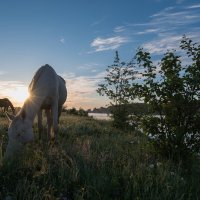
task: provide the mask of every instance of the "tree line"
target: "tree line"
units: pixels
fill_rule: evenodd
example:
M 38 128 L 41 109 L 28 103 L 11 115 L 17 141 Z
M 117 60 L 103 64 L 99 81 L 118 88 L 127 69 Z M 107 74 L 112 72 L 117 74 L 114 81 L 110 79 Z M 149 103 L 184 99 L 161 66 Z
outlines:
M 148 105 L 144 103 L 129 103 L 131 104 L 123 105 L 124 106 L 128 106 L 127 109 L 128 114 L 134 114 L 138 115 L 142 114 L 140 115 L 148 114 Z M 113 109 L 113 108 L 112 104 L 111 106 L 96 108 L 92 109 L 88 109 L 87 112 L 90 113 L 104 113 L 111 114 Z

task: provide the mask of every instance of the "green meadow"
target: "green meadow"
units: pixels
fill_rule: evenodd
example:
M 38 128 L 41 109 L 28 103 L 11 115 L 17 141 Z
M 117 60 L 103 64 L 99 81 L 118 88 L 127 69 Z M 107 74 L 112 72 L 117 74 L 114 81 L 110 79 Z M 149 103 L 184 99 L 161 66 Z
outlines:
M 34 127 L 36 135 L 36 139 L 34 143 L 26 146 L 23 152 L 12 160 L 4 160 L 3 157 L 7 143 L 8 138 L 7 134 L 8 122 L 7 118 L 2 113 L 0 119 L 0 199 L 5 200 L 68 200 L 81 200 L 85 199 L 90 200 L 108 200 L 112 199 L 117 200 L 160 200 L 181 200 L 185 199 L 189 200 L 200 199 L 200 170 L 199 159 L 197 158 L 190 162 L 188 168 L 184 168 L 180 165 L 164 159 L 159 156 L 146 136 L 139 131 L 124 131 L 113 128 L 110 121 L 102 121 L 87 117 L 79 117 L 62 113 L 60 123 L 59 134 L 56 142 L 52 143 L 46 140 L 43 141 L 38 139 L 36 123 Z

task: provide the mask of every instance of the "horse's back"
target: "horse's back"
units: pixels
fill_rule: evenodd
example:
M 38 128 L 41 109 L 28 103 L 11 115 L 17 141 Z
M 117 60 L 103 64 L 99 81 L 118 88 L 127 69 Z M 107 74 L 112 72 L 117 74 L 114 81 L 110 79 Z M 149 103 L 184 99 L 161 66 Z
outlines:
M 55 71 L 52 67 L 48 65 L 43 65 L 45 66 L 40 67 L 35 74 L 29 86 L 29 91 L 31 94 L 40 93 L 42 94 L 40 95 L 57 95 L 58 91 L 59 83 L 57 77 L 57 75 Z
M 8 98 L 2 98 L 1 100 L 0 98 L 0 103 L 2 106 L 6 106 L 10 105 L 11 102 L 10 101 Z
M 64 79 L 58 75 L 52 67 L 48 65 L 43 65 L 45 66 L 40 67 L 35 74 L 29 86 L 29 91 L 32 96 L 37 96 L 44 98 L 43 107 L 48 106 L 51 104 L 52 100 L 58 99 L 58 103 L 59 105 L 63 105 L 66 100 L 67 96 L 66 84 Z

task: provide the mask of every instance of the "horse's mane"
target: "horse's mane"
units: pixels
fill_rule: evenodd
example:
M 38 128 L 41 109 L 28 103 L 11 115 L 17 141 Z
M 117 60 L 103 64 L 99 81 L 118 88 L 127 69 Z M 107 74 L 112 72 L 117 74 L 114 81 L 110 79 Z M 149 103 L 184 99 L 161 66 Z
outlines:
M 61 80 L 65 83 L 67 82 L 62 78 L 62 77 L 58 75 Z
M 41 75 L 41 73 L 42 75 L 45 69 L 45 66 L 49 66 L 50 65 L 46 65 L 42 67 L 36 72 L 36 75 L 35 73 L 34 77 L 31 82 L 28 89 L 29 91 L 30 92 L 34 90 L 35 89 L 35 85 L 40 77 Z
M 35 73 L 34 77 L 31 82 L 28 89 L 30 93 L 35 89 L 35 86 L 40 77 L 46 69 L 46 67 L 51 67 L 51 66 L 47 64 L 43 66 Z M 57 75 L 62 81 L 66 84 L 66 82 L 61 76 Z

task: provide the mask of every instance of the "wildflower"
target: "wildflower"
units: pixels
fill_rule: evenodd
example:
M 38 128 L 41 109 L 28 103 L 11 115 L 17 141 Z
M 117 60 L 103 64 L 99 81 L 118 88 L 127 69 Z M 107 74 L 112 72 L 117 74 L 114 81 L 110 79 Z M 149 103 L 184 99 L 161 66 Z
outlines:
M 156 163 L 157 167 L 161 166 L 163 164 L 160 162 L 158 162 Z
M 181 181 L 184 181 L 184 179 L 185 178 L 181 177 Z
M 149 168 L 153 169 L 151 168 L 154 168 L 154 164 L 150 164 L 149 167 Z
M 174 176 L 176 174 L 174 172 L 170 172 L 170 175 Z

